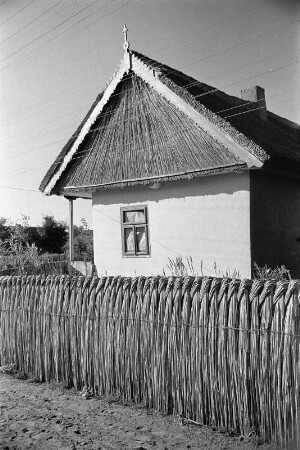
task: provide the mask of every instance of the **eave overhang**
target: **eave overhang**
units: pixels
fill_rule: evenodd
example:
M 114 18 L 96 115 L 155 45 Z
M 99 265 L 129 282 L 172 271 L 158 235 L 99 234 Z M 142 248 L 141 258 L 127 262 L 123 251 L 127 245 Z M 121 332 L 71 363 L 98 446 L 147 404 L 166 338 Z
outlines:
M 247 164 L 242 163 L 237 165 L 231 166 L 214 167 L 196 171 L 188 171 L 179 173 L 169 174 L 144 178 L 138 178 L 127 180 L 120 180 L 115 182 L 91 185 L 83 186 L 67 186 L 58 193 L 61 195 L 67 196 L 71 193 L 76 196 L 79 197 L 86 192 L 92 193 L 100 190 L 113 189 L 122 189 L 127 187 L 140 186 L 150 186 L 156 183 L 160 183 L 172 181 L 189 180 L 200 177 L 212 175 L 219 175 L 227 173 L 240 173 L 240 172 L 248 169 Z

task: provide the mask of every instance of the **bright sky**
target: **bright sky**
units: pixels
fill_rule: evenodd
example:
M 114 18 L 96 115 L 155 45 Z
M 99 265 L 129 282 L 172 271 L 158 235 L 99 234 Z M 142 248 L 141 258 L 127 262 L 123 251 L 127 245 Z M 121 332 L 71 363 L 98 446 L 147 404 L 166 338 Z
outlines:
M 32 225 L 41 223 L 44 214 L 53 214 L 58 220 L 68 220 L 68 201 L 58 197 L 46 197 L 37 191 L 41 180 L 58 153 L 82 120 L 95 98 L 110 78 L 123 55 L 123 23 L 129 28 L 128 39 L 133 49 L 233 95 L 240 96 L 240 90 L 257 84 L 265 88 L 268 109 L 295 122 L 300 123 L 300 73 L 299 62 L 300 40 L 300 0 L 67 0 L 0 0 L 0 215 L 17 221 L 22 213 L 30 216 Z M 74 205 L 75 223 L 83 217 L 91 224 L 91 201 L 77 199 Z

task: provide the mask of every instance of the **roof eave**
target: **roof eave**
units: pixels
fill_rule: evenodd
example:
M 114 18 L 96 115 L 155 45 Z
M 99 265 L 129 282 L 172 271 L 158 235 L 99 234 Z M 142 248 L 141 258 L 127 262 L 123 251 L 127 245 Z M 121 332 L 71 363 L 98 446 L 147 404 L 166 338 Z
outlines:
M 140 178 L 124 180 L 119 180 L 114 182 L 82 186 L 67 186 L 60 190 L 60 195 L 67 195 L 71 192 L 75 193 L 86 192 L 84 191 L 95 192 L 100 190 L 115 189 L 120 189 L 128 187 L 141 186 L 151 186 L 151 184 L 171 181 L 188 180 L 204 176 L 215 175 L 244 171 L 249 169 L 245 163 L 241 163 L 233 166 L 222 166 L 196 170 L 156 176 Z

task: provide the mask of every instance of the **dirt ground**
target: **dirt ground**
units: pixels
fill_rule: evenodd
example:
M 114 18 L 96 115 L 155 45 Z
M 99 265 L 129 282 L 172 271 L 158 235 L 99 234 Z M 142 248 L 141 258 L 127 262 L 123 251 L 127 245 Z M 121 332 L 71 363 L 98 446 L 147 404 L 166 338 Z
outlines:
M 72 389 L 68 389 L 59 384 L 38 383 L 33 380 L 22 380 L 10 375 L 0 374 L 0 450 L 46 449 L 53 450 L 89 449 L 87 450 L 104 449 L 169 450 L 173 449 L 240 450 L 254 450 L 257 446 L 257 442 L 228 435 L 223 431 L 191 424 L 184 424 L 179 417 L 165 416 L 152 410 L 148 410 L 138 405 L 120 403 L 117 398 L 110 397 L 83 399 L 79 392 Z M 273 449 L 274 447 L 262 445 L 259 450 Z

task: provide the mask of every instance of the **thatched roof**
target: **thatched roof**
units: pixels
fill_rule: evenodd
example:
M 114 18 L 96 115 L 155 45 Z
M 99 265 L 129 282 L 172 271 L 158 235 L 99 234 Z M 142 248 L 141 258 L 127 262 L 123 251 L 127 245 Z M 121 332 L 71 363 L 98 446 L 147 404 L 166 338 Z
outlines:
M 119 68 L 110 81 L 107 87 L 97 98 L 85 118 L 52 165 L 42 181 L 40 189 L 48 194 L 64 194 L 120 187 L 179 179 L 187 179 L 209 174 L 236 170 L 251 167 L 260 167 L 268 157 L 285 157 L 300 160 L 298 151 L 299 137 L 299 130 L 295 129 L 286 121 L 268 112 L 267 120 L 263 120 L 254 112 L 247 111 L 254 105 L 219 91 L 156 61 L 150 59 L 136 52 L 125 53 Z

